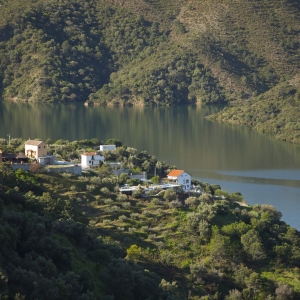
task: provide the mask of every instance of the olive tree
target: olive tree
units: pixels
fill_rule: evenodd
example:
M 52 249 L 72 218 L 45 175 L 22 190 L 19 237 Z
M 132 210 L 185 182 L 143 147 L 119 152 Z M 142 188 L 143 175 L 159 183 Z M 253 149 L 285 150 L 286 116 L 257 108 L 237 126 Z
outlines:
M 258 232 L 253 229 L 251 229 L 245 234 L 241 236 L 241 242 L 243 246 L 245 252 L 255 261 L 260 261 L 264 259 L 265 259 L 266 255 L 259 235 Z
M 172 189 L 167 189 L 164 194 L 164 198 L 167 202 L 168 201 L 176 200 L 176 195 L 177 197 L 176 191 L 175 191 Z

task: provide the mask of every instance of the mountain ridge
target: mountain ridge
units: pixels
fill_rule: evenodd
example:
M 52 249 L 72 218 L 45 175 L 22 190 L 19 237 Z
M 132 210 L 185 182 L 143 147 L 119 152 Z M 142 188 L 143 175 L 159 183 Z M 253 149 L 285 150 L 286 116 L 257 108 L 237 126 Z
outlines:
M 262 95 L 282 82 L 286 82 L 300 74 L 300 7 L 297 1 L 218 1 L 207 0 L 203 1 L 187 0 L 166 1 L 156 0 L 133 0 L 87 1 L 83 4 L 79 0 L 65 1 L 52 0 L 42 1 L 2 0 L 0 12 L 0 91 L 4 100 L 43 102 L 60 102 L 79 101 L 87 104 L 112 105 L 161 105 L 232 102 L 234 100 L 248 101 Z M 298 137 L 294 141 L 298 143 Z

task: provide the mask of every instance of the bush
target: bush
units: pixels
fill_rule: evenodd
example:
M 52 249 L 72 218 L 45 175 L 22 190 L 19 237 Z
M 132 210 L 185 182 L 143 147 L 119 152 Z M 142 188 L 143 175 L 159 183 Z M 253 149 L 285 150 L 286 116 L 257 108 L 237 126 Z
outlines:
M 141 198 L 143 194 L 143 191 L 141 190 L 135 190 L 132 192 L 132 196 L 137 199 Z
M 164 194 L 164 196 L 163 196 L 166 201 L 169 201 L 176 200 L 177 192 L 172 189 L 167 189 Z
M 124 202 L 123 201 L 122 206 L 124 209 L 129 209 L 131 206 L 130 202 Z

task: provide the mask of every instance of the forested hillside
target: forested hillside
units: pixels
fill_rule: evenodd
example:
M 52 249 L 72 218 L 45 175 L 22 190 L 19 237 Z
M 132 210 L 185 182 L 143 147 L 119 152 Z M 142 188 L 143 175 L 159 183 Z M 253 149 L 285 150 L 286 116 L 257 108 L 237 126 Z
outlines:
M 300 298 L 299 266 L 300 262 L 300 233 L 281 221 L 281 213 L 269 205 L 247 206 L 240 192 L 229 194 L 218 185 L 195 181 L 192 183 L 202 190 L 202 195 L 195 193 L 189 195 L 181 191 L 167 190 L 155 190 L 143 192 L 143 188 L 152 184 L 133 179 L 123 172 L 118 178 L 107 163 L 80 176 L 67 173 L 49 173 L 37 164 L 32 166 L 31 171 L 12 171 L 10 163 L 1 163 L 0 171 L 0 299 L 9 299 L 132 300 L 227 299 L 295 300 Z M 144 171 L 156 165 L 158 175 L 163 178 L 173 167 L 144 151 L 138 153 L 136 149 L 120 145 L 113 152 L 103 151 L 106 160 L 120 162 L 132 172 Z M 48 140 L 48 151 L 58 157 L 77 159 L 83 151 L 91 151 L 97 140 L 70 141 L 59 140 L 54 143 Z M 4 139 L 0 139 L 2 147 L 5 151 L 19 152 L 24 146 L 24 140 L 14 138 L 8 146 Z M 119 187 L 125 184 L 134 185 L 140 184 L 140 189 L 127 196 L 119 193 Z M 157 182 L 155 175 L 151 180 Z
M 256 106 L 262 105 L 263 99 L 273 101 L 266 92 L 277 85 L 287 84 L 294 78 L 299 78 L 300 56 L 300 6 L 298 1 L 292 0 L 233 1 L 193 0 L 164 1 L 160 0 L 91 0 L 82 2 L 78 0 L 27 0 L 2 0 L 0 10 L 0 90 L 4 100 L 51 102 L 64 101 L 79 101 L 96 104 L 125 105 L 167 105 L 189 103 L 216 103 L 224 101 L 258 99 Z M 283 121 L 278 137 L 284 139 L 286 134 L 284 129 L 288 122 Z M 299 127 L 296 119 L 288 114 L 281 119 L 292 118 L 291 122 L 296 123 L 295 130 Z M 289 141 L 300 142 L 296 132 Z M 299 89 L 295 89 L 295 97 L 299 98 Z M 252 123 L 243 120 L 239 123 Z M 271 133 L 276 130 L 272 126 Z

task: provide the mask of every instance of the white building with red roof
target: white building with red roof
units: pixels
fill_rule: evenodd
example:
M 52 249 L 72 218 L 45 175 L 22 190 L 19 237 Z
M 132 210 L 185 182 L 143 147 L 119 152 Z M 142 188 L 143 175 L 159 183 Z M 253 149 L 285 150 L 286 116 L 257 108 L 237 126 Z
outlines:
M 86 152 L 81 155 L 81 164 L 82 168 L 87 168 L 96 167 L 100 165 L 100 162 L 104 162 L 105 161 L 104 157 L 100 155 L 95 152 Z
M 172 170 L 167 176 L 168 180 L 177 184 L 182 185 L 183 190 L 187 190 L 186 191 L 191 189 L 191 175 L 186 172 L 183 170 Z

